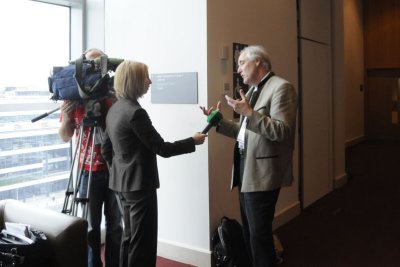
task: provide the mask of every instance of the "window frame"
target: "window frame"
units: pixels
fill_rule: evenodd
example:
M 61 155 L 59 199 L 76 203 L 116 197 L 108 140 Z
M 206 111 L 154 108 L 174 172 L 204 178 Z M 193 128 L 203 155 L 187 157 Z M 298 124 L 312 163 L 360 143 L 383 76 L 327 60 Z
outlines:
M 78 58 L 85 49 L 86 39 L 86 0 L 32 0 L 32 1 L 58 5 L 64 6 L 70 8 L 70 60 L 73 58 Z
M 45 4 L 49 4 L 61 6 L 69 8 L 69 34 L 68 38 L 69 52 L 69 60 L 79 57 L 84 49 L 83 49 L 85 41 L 85 27 L 84 23 L 85 19 L 85 0 L 63 1 L 55 0 L 49 1 L 45 1 L 29 0 L 32 1 L 37 2 Z M 6 185 L 1 188 L 5 190 L 16 188 L 21 185 Z M 72 154 L 71 142 L 64 144 L 70 146 L 70 153 Z M 37 185 L 39 186 L 43 183 L 45 183 L 48 181 L 40 181 Z

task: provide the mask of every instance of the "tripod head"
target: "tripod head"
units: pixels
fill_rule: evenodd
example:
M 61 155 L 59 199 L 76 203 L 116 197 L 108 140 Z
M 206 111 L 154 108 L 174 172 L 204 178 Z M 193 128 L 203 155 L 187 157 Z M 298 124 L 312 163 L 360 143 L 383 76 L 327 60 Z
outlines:
M 82 121 L 82 124 L 85 126 L 90 127 L 94 127 L 101 126 L 102 116 L 93 117 L 87 116 L 85 116 Z

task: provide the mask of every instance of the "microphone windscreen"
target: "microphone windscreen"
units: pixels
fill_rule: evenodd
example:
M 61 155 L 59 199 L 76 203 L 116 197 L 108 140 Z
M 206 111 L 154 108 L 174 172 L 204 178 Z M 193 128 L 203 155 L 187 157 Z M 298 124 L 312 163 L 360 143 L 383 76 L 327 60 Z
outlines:
M 212 111 L 210 115 L 207 118 L 207 122 L 213 126 L 217 126 L 219 122 L 223 119 L 223 115 L 218 111 L 220 110 L 216 110 Z
M 118 65 L 124 61 L 124 59 L 116 58 L 107 58 L 107 69 L 115 71 L 115 70 L 118 66 Z M 101 57 L 99 57 L 93 60 L 96 65 L 100 66 L 101 64 Z
M 116 65 L 117 66 L 124 61 L 124 59 L 116 58 L 108 58 L 108 64 L 112 65 Z
M 205 134 L 214 126 L 217 126 L 222 119 L 223 119 L 223 115 L 217 110 L 215 110 L 211 112 L 209 116 L 208 114 L 207 120 L 208 124 L 207 125 L 203 130 L 202 133 Z

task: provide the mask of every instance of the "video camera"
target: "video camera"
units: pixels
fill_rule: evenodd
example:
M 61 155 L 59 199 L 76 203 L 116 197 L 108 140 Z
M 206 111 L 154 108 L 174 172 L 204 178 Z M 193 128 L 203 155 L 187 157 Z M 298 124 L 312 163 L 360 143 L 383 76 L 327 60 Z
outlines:
M 68 66 L 58 67 L 53 67 L 52 73 L 48 78 L 49 91 L 53 94 L 51 98 L 53 100 L 79 100 L 100 99 L 106 96 L 113 91 L 113 73 L 121 62 L 125 61 L 123 59 L 113 58 L 108 58 L 105 54 L 93 60 L 86 60 L 84 53 L 81 57 L 74 61 L 70 61 Z M 60 107 L 42 114 L 32 119 L 31 122 L 35 122 L 55 112 L 60 109 Z
M 68 66 L 60 67 L 53 67 L 53 71 L 48 79 L 49 91 L 53 94 L 51 98 L 53 100 L 72 100 L 93 99 L 97 99 L 107 95 L 110 90 L 113 90 L 113 79 L 112 74 L 116 69 L 116 67 L 125 60 L 116 58 L 108 58 L 105 54 L 93 60 L 87 60 L 83 54 L 81 57 L 74 61 L 70 61 Z

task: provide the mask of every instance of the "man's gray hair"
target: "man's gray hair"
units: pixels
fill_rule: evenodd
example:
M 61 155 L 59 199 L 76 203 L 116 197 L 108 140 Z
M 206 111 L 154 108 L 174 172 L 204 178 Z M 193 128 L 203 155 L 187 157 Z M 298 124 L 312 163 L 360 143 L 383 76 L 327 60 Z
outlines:
M 270 71 L 272 68 L 271 60 L 269 55 L 268 53 L 263 46 L 259 45 L 253 45 L 245 47 L 242 51 L 241 49 L 241 54 L 243 53 L 247 53 L 247 58 L 250 60 L 254 60 L 258 58 L 260 59 L 262 64 L 266 69 Z

